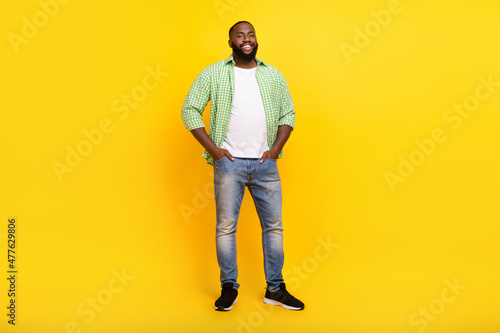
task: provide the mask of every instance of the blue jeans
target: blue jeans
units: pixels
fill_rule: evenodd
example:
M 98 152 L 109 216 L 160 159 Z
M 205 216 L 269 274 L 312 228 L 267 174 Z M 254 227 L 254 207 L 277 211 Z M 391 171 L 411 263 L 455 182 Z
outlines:
M 220 276 L 221 284 L 228 282 L 233 283 L 233 288 L 239 289 L 239 285 L 236 281 L 238 276 L 238 272 L 236 256 L 236 235 L 237 225 L 241 204 L 246 187 L 248 187 L 255 205 L 262 229 L 262 240 L 264 259 L 264 266 L 267 288 L 271 291 L 275 291 L 283 280 L 282 269 L 284 260 L 282 222 L 282 201 L 281 184 L 276 160 L 266 159 L 261 165 L 258 158 L 236 158 L 234 162 L 225 157 L 220 160 L 214 162 L 214 181 L 217 223 L 216 228 L 216 242 L 217 258 L 220 269 Z

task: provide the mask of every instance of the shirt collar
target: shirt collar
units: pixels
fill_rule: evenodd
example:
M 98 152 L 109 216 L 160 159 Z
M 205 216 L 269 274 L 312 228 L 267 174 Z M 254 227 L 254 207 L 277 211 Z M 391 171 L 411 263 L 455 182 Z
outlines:
M 232 53 L 225 61 L 225 64 L 228 64 L 232 62 L 234 65 L 234 61 Z M 255 59 L 256 61 L 258 66 L 262 64 L 262 65 L 266 65 L 266 63 L 261 60 L 260 59 L 256 57 Z

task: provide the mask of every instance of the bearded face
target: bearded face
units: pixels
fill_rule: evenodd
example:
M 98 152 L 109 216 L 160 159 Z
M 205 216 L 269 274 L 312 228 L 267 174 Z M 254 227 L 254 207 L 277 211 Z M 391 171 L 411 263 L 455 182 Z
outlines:
M 234 53 L 243 60 L 248 61 L 254 60 L 255 59 L 258 48 L 258 43 L 245 42 L 239 46 L 232 42 L 231 45 L 232 48 Z
M 252 25 L 244 22 L 238 24 L 233 27 L 230 33 L 230 37 L 229 44 L 233 51 L 233 54 L 242 60 L 248 62 L 254 60 L 258 49 L 258 45 L 256 35 L 254 29 Z

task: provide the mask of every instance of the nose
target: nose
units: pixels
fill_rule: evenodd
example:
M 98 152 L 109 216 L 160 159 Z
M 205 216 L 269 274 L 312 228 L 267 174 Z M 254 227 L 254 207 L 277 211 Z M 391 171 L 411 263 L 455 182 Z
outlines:
M 244 42 L 248 41 L 249 43 L 250 41 L 250 39 L 248 35 L 245 35 L 243 39 Z

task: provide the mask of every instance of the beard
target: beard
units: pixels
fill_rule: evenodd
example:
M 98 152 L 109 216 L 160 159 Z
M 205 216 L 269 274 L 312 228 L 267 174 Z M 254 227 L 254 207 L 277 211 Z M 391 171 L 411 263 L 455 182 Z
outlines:
M 240 58 L 245 61 L 251 61 L 255 59 L 258 48 L 258 43 L 255 43 L 251 53 L 248 54 L 246 53 L 239 47 L 233 43 L 231 43 L 231 47 L 232 47 L 234 53 Z

